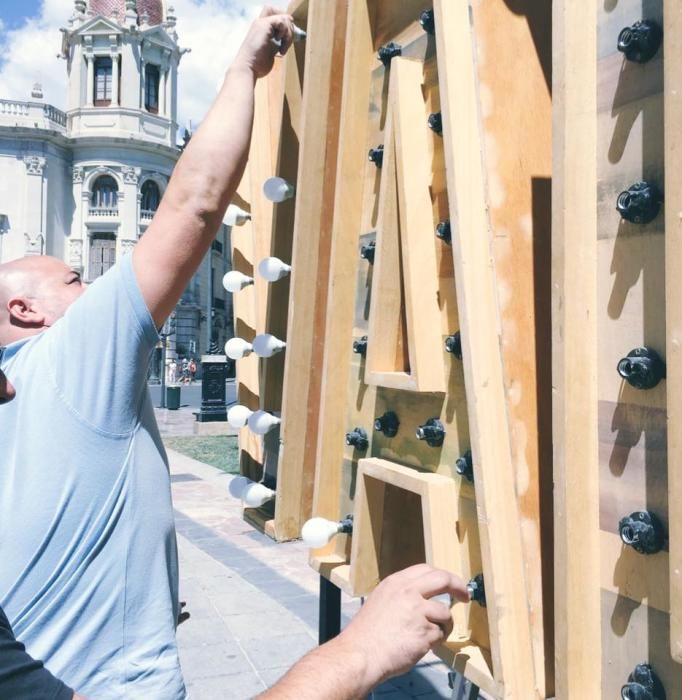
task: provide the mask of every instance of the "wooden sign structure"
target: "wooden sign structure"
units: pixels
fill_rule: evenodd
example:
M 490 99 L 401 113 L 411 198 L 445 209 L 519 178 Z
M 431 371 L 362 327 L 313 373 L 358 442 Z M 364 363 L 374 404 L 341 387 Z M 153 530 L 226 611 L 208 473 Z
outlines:
M 238 398 L 253 411 L 258 408 L 281 416 L 281 425 L 261 439 L 244 427 L 240 433 L 241 471 L 245 476 L 261 478 L 276 489 L 276 500 L 258 509 L 245 509 L 244 518 L 279 541 L 297 538 L 311 511 L 319 397 L 319 372 L 313 371 L 323 356 L 331 213 L 333 199 L 343 62 L 346 3 L 303 0 L 291 4 L 289 10 L 298 26 L 309 32 L 305 42 L 295 43 L 275 71 L 257 86 L 254 132 L 248 168 L 242 187 L 249 191 L 252 216 L 252 243 L 243 242 L 250 232 L 235 232 L 236 248 L 256 283 L 235 295 L 235 329 L 245 328 L 249 341 L 258 333 L 269 333 L 286 342 L 286 350 L 270 358 L 258 360 L 254 354 L 237 361 Z M 291 275 L 269 285 L 254 274 L 258 262 L 269 254 L 292 266 Z M 296 186 L 296 196 L 274 205 L 266 199 L 261 189 L 265 180 L 276 175 Z
M 554 303 L 554 406 L 557 699 L 617 697 L 643 673 L 655 675 L 656 697 L 678 697 L 682 683 L 680 480 L 676 460 L 680 451 L 679 341 L 680 313 L 680 83 L 682 16 L 679 3 L 657 0 L 645 3 L 604 3 L 593 0 L 579 5 L 563 0 L 555 3 L 555 96 Z M 667 365 L 668 383 L 663 366 L 636 358 L 652 351 Z
M 322 395 L 313 514 L 336 520 L 354 513 L 353 537 L 341 535 L 311 557 L 311 566 L 352 595 L 365 595 L 382 577 L 419 560 L 446 567 L 467 579 L 484 573 L 488 607 L 455 606 L 455 631 L 438 653 L 480 687 L 499 698 L 545 698 L 552 695 L 551 510 L 542 510 L 541 497 L 551 504 L 551 440 L 538 429 L 550 416 L 549 309 L 551 106 L 548 63 L 552 52 L 543 30 L 550 24 L 546 3 L 491 0 L 464 3 L 434 2 L 432 20 L 417 21 L 430 3 L 359 0 L 350 4 L 336 184 Z M 438 420 L 444 429 L 441 445 L 417 439 L 416 431 Z M 449 220 L 451 244 L 434 236 L 436 226 Z M 389 435 L 382 425 L 389 411 L 399 420 L 397 433 Z M 473 484 L 456 471 L 467 471 L 466 451 L 473 452 Z M 376 53 L 390 51 L 392 42 L 402 47 L 399 54 L 380 63 Z

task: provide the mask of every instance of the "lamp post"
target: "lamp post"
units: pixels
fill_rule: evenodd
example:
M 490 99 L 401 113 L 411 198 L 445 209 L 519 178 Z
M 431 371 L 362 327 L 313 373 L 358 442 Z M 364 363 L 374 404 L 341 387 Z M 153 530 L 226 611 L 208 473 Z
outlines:
M 175 332 L 176 320 L 176 313 L 173 311 L 162 327 L 160 334 L 162 341 L 162 351 L 160 376 L 161 382 L 161 399 L 160 408 L 166 408 L 166 361 L 168 337 Z

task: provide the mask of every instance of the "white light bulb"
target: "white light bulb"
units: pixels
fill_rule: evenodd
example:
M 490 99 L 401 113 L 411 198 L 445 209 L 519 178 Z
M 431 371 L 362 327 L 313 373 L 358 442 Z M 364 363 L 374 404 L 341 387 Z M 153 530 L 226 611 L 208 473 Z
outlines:
M 231 427 L 236 428 L 241 428 L 245 426 L 249 417 L 254 412 L 242 405 L 235 405 L 230 408 L 227 413 L 227 420 Z
M 255 433 L 263 436 L 282 421 L 275 416 L 263 410 L 260 410 L 255 412 L 249 417 L 247 422 L 250 430 Z
M 235 205 L 232 204 L 228 206 L 223 222 L 228 226 L 241 226 L 243 225 L 252 218 L 250 213 Z
M 246 507 L 256 508 L 261 506 L 276 496 L 275 491 L 265 486 L 261 483 L 252 482 L 244 488 L 241 498 L 243 503 Z
M 295 188 L 282 178 L 278 177 L 271 177 L 263 184 L 263 192 L 266 198 L 275 203 L 280 203 L 293 197 L 295 193 Z
M 224 275 L 222 282 L 223 286 L 228 292 L 233 293 L 238 292 L 245 287 L 254 284 L 254 279 L 236 270 L 232 270 Z
M 225 353 L 230 359 L 237 360 L 250 355 L 253 350 L 253 345 L 241 338 L 236 337 L 227 341 L 225 345 Z
M 260 358 L 268 358 L 281 351 L 286 347 L 286 343 L 283 341 L 270 334 L 258 334 L 253 341 L 253 350 Z
M 314 517 L 306 522 L 302 527 L 301 534 L 304 544 L 311 548 L 317 548 L 325 546 L 340 530 L 340 523 L 331 521 L 321 517 Z
M 230 495 L 235 498 L 241 499 L 243 493 L 246 488 L 249 484 L 254 483 L 252 480 L 244 476 L 235 476 L 230 482 L 228 488 Z
M 264 279 L 269 282 L 275 282 L 288 275 L 291 270 L 291 267 L 276 257 L 266 257 L 258 264 L 258 274 Z

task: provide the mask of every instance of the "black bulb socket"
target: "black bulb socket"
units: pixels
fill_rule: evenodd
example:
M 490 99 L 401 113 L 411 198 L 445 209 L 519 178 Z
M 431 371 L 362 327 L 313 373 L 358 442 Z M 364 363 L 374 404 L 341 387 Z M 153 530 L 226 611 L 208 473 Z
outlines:
M 666 369 L 664 361 L 653 349 L 646 347 L 642 347 L 631 350 L 626 357 L 620 360 L 617 366 L 618 374 L 632 386 L 637 389 L 646 390 L 654 388 L 666 375 Z
M 367 349 L 367 345 L 368 337 L 363 335 L 362 337 L 353 341 L 353 345 L 352 347 L 353 353 L 358 354 L 364 357 L 366 356 Z
M 478 574 L 472 579 L 468 583 L 466 587 L 470 600 L 477 603 L 480 607 L 486 607 L 486 598 L 485 593 L 484 578 L 482 574 Z
M 621 688 L 621 696 L 622 700 L 666 700 L 666 696 L 665 691 L 661 682 L 649 664 L 638 664 L 628 678 L 628 682 Z
M 381 168 L 383 164 L 384 145 L 380 144 L 374 148 L 369 149 L 368 153 L 368 157 L 369 161 L 375 164 L 377 168 Z
M 651 20 L 642 20 L 622 29 L 618 37 L 617 47 L 627 60 L 641 64 L 650 61 L 656 54 L 660 48 L 663 37 L 663 33 L 659 24 Z
M 387 437 L 392 438 L 397 434 L 400 423 L 396 413 L 392 411 L 386 411 L 383 415 L 376 418 L 374 422 L 374 429 L 379 432 L 383 433 Z
M 474 480 L 473 461 L 471 450 L 467 450 L 463 455 L 456 460 L 455 465 L 456 472 L 461 476 L 471 482 Z
M 663 200 L 663 196 L 656 184 L 644 180 L 633 184 L 628 190 L 621 192 L 617 199 L 616 208 L 622 218 L 631 223 L 642 225 L 650 223 L 658 216 Z
M 360 257 L 366 260 L 369 264 L 373 264 L 375 255 L 376 245 L 376 241 L 372 241 L 368 243 L 361 246 L 360 251 Z
M 451 227 L 450 220 L 446 219 L 438 224 L 436 227 L 435 236 L 446 243 L 451 244 Z
M 462 352 L 461 335 L 459 331 L 458 331 L 453 334 L 446 337 L 444 345 L 447 352 L 453 355 L 457 358 L 461 360 L 462 358 Z
M 384 66 L 388 67 L 392 59 L 402 55 L 402 46 L 394 42 L 391 42 L 379 48 L 378 54 L 378 58 Z
M 665 541 L 665 534 L 662 524 L 654 514 L 647 511 L 640 511 L 632 513 L 619 521 L 619 532 L 622 542 L 639 553 L 649 555 L 656 554 L 663 548 Z
M 435 26 L 434 11 L 431 9 L 427 9 L 421 12 L 419 19 L 419 22 L 425 32 L 430 35 L 435 35 Z
M 345 439 L 346 445 L 350 446 L 359 451 L 363 451 L 367 450 L 369 443 L 368 435 L 364 429 L 360 427 L 356 427 L 351 431 L 346 434 Z
M 442 116 L 440 112 L 431 113 L 428 118 L 428 125 L 430 129 L 440 136 L 442 133 Z
M 442 446 L 445 434 L 445 429 L 441 421 L 436 418 L 431 418 L 424 424 L 419 426 L 416 431 L 416 435 L 417 439 L 425 441 L 430 447 L 438 447 Z

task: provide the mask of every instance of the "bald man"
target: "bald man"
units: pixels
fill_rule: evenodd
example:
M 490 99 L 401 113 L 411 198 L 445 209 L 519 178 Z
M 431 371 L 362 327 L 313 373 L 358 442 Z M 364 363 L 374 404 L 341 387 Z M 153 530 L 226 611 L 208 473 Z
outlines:
M 161 328 L 206 254 L 243 173 L 251 137 L 255 81 L 269 72 L 275 59 L 272 39 L 279 39 L 285 52 L 292 42 L 293 19 L 267 8 L 250 30 L 209 113 L 179 161 L 153 221 L 133 252 L 85 290 L 78 273 L 53 257 L 32 257 L 0 265 L 0 345 L 7 345 L 0 365 L 17 389 L 18 398 L 3 409 L 0 434 L 0 604 L 29 652 L 72 688 L 93 699 L 179 700 L 186 697 L 174 633 L 179 610 L 177 556 L 168 467 L 146 385 L 147 368 Z M 305 658 L 282 683 L 273 698 L 360 698 L 379 680 L 414 663 L 430 646 L 442 640 L 449 614 L 447 606 L 427 599 L 443 590 L 465 598 L 464 587 L 452 575 L 422 567 L 385 583 L 370 607 L 339 639 Z M 387 596 L 396 604 L 380 605 Z

